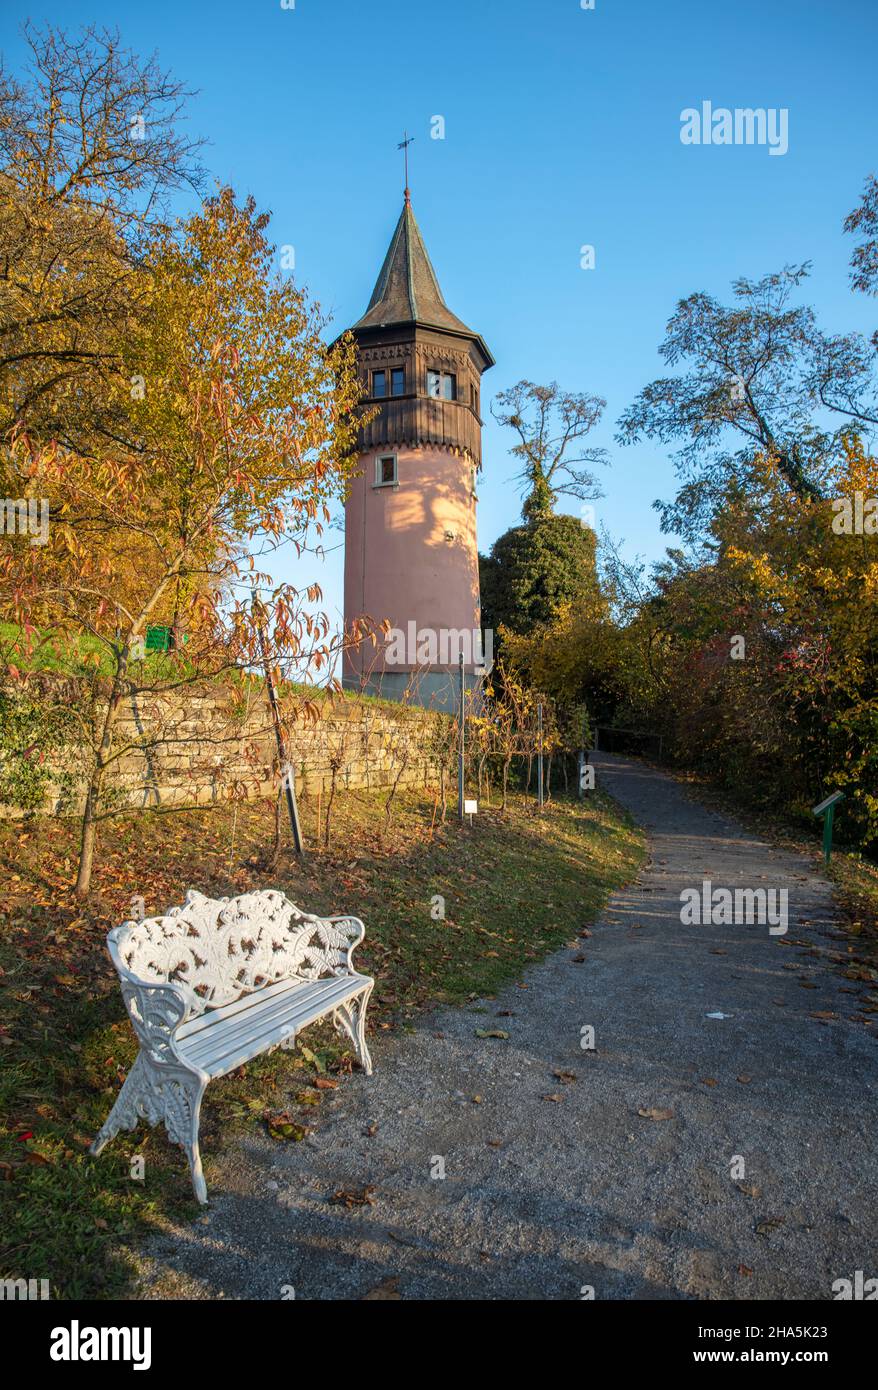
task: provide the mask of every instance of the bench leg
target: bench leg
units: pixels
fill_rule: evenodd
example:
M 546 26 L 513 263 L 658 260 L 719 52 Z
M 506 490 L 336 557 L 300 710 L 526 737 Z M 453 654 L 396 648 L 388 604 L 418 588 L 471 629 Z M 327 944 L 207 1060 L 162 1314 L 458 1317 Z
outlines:
M 170 1140 L 184 1148 L 189 1163 L 196 1199 L 204 1205 L 207 1201 L 207 1190 L 202 1168 L 199 1146 L 199 1127 L 201 1102 L 206 1082 L 181 1066 L 152 1066 L 141 1051 L 138 1056 L 107 1119 L 90 1148 L 90 1153 L 96 1157 L 121 1129 L 134 1130 L 141 1118 L 153 1126 L 163 1121 Z
M 180 1145 L 186 1153 L 196 1199 L 203 1205 L 207 1204 L 207 1190 L 202 1168 L 199 1143 L 200 1107 L 207 1081 L 181 1069 L 168 1078 L 163 1078 L 160 1087 L 164 1122 L 170 1140 Z
M 208 1200 L 206 1183 L 203 1173 L 199 1143 L 200 1106 L 203 1093 L 203 1087 L 192 1108 L 190 1134 L 184 1146 L 189 1164 L 195 1196 L 200 1204 L 206 1205 Z
M 365 1023 L 367 1006 L 372 989 L 372 984 L 360 994 L 355 996 L 337 1010 L 332 1018 L 337 1030 L 346 1034 L 353 1044 L 358 1059 L 366 1074 L 371 1075 L 373 1070 L 371 1058 L 365 1039 Z
M 94 1157 L 99 1156 L 108 1143 L 123 1129 L 133 1130 L 141 1117 L 141 1101 L 146 1085 L 146 1076 L 147 1066 L 140 1053 L 125 1080 L 107 1119 L 90 1147 L 89 1151 Z

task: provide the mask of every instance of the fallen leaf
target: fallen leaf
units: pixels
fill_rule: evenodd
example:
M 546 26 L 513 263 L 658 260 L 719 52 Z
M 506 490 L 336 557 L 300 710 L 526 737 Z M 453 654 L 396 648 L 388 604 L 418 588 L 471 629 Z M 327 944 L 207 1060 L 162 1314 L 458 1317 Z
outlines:
M 577 1080 L 576 1074 L 572 1072 L 564 1070 L 554 1070 L 552 1074 L 556 1079 L 566 1083 L 571 1083 Z
M 341 1205 L 349 1210 L 358 1207 L 374 1205 L 373 1195 L 377 1189 L 373 1186 L 365 1186 L 358 1189 L 338 1189 L 329 1199 L 330 1204 Z
M 657 1121 L 663 1121 L 668 1120 L 674 1117 L 674 1112 L 670 1109 L 653 1108 L 639 1108 L 637 1113 L 642 1117 Z
M 509 1033 L 502 1030 L 491 1030 L 475 1029 L 475 1036 L 484 1039 L 491 1039 L 491 1038 L 504 1040 L 509 1038 Z
M 390 1276 L 364 1295 L 362 1301 L 398 1301 L 402 1298 L 398 1291 L 399 1276 Z
M 318 1072 L 325 1073 L 325 1066 L 321 1059 L 316 1056 L 310 1049 L 300 1043 L 299 1048 L 301 1055 L 307 1062 L 315 1067 Z
M 559 1103 L 563 1101 L 563 1095 L 559 1093 L 554 1093 L 552 1094 L 547 1094 L 542 1097 L 543 1100 L 555 1103 Z
M 276 1140 L 284 1142 L 300 1142 L 309 1132 L 306 1128 L 293 1122 L 286 1111 L 267 1115 L 267 1127 L 269 1135 Z
M 784 1217 L 778 1217 L 774 1218 L 765 1218 L 756 1223 L 755 1232 L 760 1235 L 766 1236 L 783 1224 Z

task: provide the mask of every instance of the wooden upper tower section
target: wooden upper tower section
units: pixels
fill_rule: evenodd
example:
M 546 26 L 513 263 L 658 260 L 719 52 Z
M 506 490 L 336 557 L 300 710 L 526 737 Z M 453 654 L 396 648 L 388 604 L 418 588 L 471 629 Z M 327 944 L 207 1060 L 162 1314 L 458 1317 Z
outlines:
M 462 455 L 478 467 L 481 461 L 480 385 L 482 373 L 495 363 L 482 337 L 467 326 L 447 307 L 406 192 L 405 203 L 366 312 L 351 330 L 357 342 L 359 370 L 366 393 L 364 405 L 380 407 L 380 413 L 359 432 L 360 453 L 396 448 L 441 447 Z

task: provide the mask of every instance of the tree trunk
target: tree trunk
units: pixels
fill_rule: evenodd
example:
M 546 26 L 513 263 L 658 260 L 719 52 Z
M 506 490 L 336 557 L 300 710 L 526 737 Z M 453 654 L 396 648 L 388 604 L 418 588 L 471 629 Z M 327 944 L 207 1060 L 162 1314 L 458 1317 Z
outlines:
M 112 737 L 127 671 L 129 649 L 127 645 L 123 650 L 115 672 L 112 691 L 108 702 L 100 744 L 96 753 L 83 813 L 79 863 L 74 893 L 79 898 L 88 897 L 91 885 L 96 837 L 96 826 L 104 778 L 112 742 Z
M 384 834 L 386 834 L 390 827 L 393 804 L 400 782 L 402 776 L 406 768 L 408 760 L 406 756 L 402 761 L 395 779 L 393 783 L 385 804 L 385 813 Z
M 280 785 L 274 800 L 274 836 L 272 848 L 269 859 L 270 866 L 274 867 L 279 860 L 281 844 L 282 804 L 284 797 L 283 787 Z
M 93 777 L 88 790 L 82 819 L 80 853 L 77 877 L 75 887 L 75 895 L 80 898 L 87 897 L 91 882 L 96 834 L 96 810 L 100 789 L 100 778 Z

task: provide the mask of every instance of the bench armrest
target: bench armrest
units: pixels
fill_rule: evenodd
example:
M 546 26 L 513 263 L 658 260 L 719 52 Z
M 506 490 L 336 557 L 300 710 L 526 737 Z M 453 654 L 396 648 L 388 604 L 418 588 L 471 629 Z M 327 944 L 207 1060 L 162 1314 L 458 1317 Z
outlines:
M 176 1043 L 176 1030 L 191 1014 L 195 1001 L 187 987 L 176 984 L 142 980 L 127 972 L 121 981 L 121 991 L 128 1015 L 142 1048 L 156 1065 L 171 1064 L 193 1070 L 189 1063 L 184 1062 L 178 1053 Z
M 124 925 L 108 933 L 108 946 L 111 957 L 119 975 L 124 1003 L 134 1030 L 142 1046 L 156 1063 L 166 1062 L 180 1064 L 174 1039 L 178 1027 L 194 1013 L 201 1013 L 201 1003 L 189 987 L 181 983 L 139 977 L 125 965 L 119 952 L 119 936 L 124 929 Z
M 347 968 L 350 973 L 355 973 L 352 961 L 353 950 L 362 942 L 365 934 L 365 928 L 361 919 L 347 915 L 325 919 L 340 933 L 347 939 L 346 960 Z

